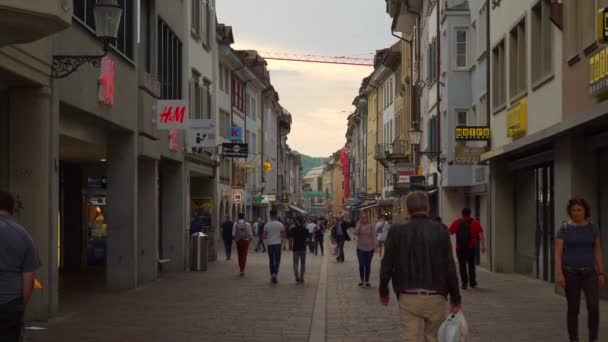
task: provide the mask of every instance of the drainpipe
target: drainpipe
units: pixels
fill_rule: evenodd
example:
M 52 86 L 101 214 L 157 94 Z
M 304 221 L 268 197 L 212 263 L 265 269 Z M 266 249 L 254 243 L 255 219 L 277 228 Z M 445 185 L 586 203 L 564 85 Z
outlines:
M 487 66 L 486 75 L 486 124 L 490 127 L 491 113 L 491 83 L 490 70 L 491 66 L 490 63 L 491 59 L 490 48 L 490 44 L 491 40 L 490 35 L 490 0 L 486 0 L 486 62 Z M 492 195 L 493 190 L 491 184 L 491 172 L 488 172 L 488 199 L 490 210 L 487 210 L 488 220 L 489 225 L 492 227 L 492 212 L 493 208 Z M 490 271 L 494 271 L 493 256 L 493 248 L 489 253 Z M 492 248 L 493 236 L 493 228 L 491 234 L 488 234 L 489 241 L 488 245 Z M 491 148 L 491 136 L 487 144 L 488 148 Z
M 437 1 L 436 4 L 437 34 L 436 43 L 437 41 L 437 47 L 436 51 L 437 55 L 437 62 L 436 60 L 437 68 L 436 82 L 437 88 L 436 90 L 437 94 L 437 152 L 441 153 L 441 106 L 441 88 L 440 90 L 441 82 L 440 84 L 441 76 L 441 39 L 440 24 L 441 20 L 440 9 L 440 1 Z M 437 158 L 437 167 L 438 173 L 442 174 L 441 163 L 441 155 L 439 154 Z

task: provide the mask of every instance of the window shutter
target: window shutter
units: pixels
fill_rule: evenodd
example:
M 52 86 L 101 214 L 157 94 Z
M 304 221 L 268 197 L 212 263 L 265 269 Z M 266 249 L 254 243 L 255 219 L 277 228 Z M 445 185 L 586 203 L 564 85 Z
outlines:
M 189 116 L 190 118 L 194 118 L 195 113 L 196 109 L 196 101 L 195 96 L 196 98 L 195 89 L 195 82 L 194 78 L 191 78 L 189 84 Z

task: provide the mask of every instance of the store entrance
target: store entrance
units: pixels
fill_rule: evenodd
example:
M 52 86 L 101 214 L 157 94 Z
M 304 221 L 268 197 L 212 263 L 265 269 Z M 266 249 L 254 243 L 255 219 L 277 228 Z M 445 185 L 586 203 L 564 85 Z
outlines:
M 599 172 L 598 176 L 599 192 L 599 223 L 601 238 L 601 242 L 603 249 L 603 254 L 604 260 L 608 260 L 608 149 L 600 151 L 599 156 Z M 601 297 L 608 300 L 608 287 L 604 287 L 603 289 L 600 289 Z
M 515 236 L 515 271 L 538 279 L 555 282 L 554 261 L 554 246 L 553 248 L 555 230 L 554 213 L 554 196 L 553 163 L 549 163 L 529 169 L 516 171 L 516 192 L 515 215 L 516 219 Z

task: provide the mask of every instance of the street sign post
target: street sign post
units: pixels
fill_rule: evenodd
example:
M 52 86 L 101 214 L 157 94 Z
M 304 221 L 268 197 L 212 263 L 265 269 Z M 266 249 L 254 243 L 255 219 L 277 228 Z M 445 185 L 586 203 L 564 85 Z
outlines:
M 237 126 L 233 126 L 230 128 L 229 135 L 229 140 L 232 141 L 243 141 L 243 130 L 241 127 Z
M 222 154 L 224 157 L 235 158 L 239 158 L 248 159 L 248 144 L 244 143 L 222 143 Z
M 232 202 L 236 204 L 239 204 L 244 202 L 245 196 L 244 191 L 241 189 L 233 189 L 232 192 Z

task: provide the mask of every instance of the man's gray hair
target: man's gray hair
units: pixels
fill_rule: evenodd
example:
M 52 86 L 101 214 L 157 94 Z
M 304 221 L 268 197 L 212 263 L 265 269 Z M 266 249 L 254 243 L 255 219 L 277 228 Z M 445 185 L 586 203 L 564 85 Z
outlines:
M 412 214 L 413 213 L 425 211 L 429 209 L 429 202 L 428 197 L 426 193 L 421 191 L 415 191 L 408 194 L 406 198 L 406 205 L 408 213 Z

